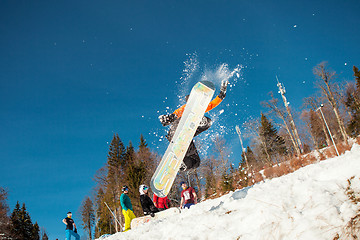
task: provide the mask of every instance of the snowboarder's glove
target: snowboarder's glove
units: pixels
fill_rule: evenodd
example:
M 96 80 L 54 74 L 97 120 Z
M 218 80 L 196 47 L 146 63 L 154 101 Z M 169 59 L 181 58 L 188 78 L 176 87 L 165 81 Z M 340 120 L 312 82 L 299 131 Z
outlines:
M 155 215 L 152 211 L 150 214 L 151 217 L 155 217 Z
M 163 115 L 159 116 L 159 119 L 163 126 L 166 126 L 170 124 L 176 120 L 176 115 L 174 114 L 171 114 L 167 115 Z
M 74 232 L 77 233 L 77 228 L 75 228 Z
M 220 92 L 218 96 L 222 101 L 224 99 L 226 95 L 226 91 L 228 82 L 227 80 L 223 80 L 221 84 L 221 87 Z

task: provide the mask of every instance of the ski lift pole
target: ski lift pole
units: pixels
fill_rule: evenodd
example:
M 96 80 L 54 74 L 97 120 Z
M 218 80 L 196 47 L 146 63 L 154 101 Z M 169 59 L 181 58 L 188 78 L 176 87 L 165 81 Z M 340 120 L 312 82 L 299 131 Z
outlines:
M 110 208 L 106 202 L 103 203 L 107 206 L 107 207 L 109 211 L 110 211 L 114 218 L 118 223 L 120 227 L 120 230 L 122 230 L 121 224 L 118 220 L 115 215 Z
M 321 109 L 324 105 L 322 103 L 319 108 L 316 109 L 316 111 L 320 110 L 320 112 L 324 121 L 330 136 L 335 149 L 338 156 L 340 156 L 339 152 L 338 151 L 337 147 L 333 138 L 330 130 L 326 120 L 323 113 Z

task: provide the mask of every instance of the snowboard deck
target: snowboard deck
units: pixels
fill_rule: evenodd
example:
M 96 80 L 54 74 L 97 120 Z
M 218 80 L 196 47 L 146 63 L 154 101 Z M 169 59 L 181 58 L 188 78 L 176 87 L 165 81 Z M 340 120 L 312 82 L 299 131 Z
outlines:
M 180 213 L 180 209 L 176 207 L 173 207 L 166 210 L 155 213 L 155 215 L 156 216 L 152 217 L 149 215 L 148 215 L 141 217 L 136 218 L 131 221 L 131 229 L 134 229 L 140 225 L 154 220 L 157 220 L 174 215 Z
M 188 148 L 195 134 L 197 128 L 210 102 L 215 91 L 215 87 L 213 83 L 208 81 L 202 81 L 195 84 L 191 91 L 182 116 L 172 139 L 164 155 L 151 180 L 150 186 L 156 196 L 163 197 L 167 196 L 172 186 Z

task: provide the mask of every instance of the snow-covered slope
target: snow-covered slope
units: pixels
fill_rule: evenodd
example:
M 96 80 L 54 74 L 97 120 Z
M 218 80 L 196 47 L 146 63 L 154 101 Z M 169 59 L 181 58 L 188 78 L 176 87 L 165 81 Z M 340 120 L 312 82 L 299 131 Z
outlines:
M 360 190 L 359 180 L 360 176 L 360 146 L 355 144 L 350 151 L 341 156 L 307 166 L 291 174 L 263 182 L 252 187 L 233 192 L 216 199 L 205 201 L 178 215 L 145 224 L 134 230 L 109 236 L 106 240 L 141 239 L 228 239 L 254 240 L 261 239 L 299 239 L 310 240 L 333 239 L 337 234 L 355 214 L 358 207 L 349 201 L 345 193 L 349 178 L 355 175 L 354 186 Z

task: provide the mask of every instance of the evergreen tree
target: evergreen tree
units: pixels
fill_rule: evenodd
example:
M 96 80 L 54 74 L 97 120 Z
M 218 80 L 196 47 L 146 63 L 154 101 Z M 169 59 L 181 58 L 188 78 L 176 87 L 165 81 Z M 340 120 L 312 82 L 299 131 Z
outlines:
M 222 189 L 224 192 L 233 191 L 234 189 L 233 184 L 233 180 L 234 170 L 232 164 L 230 166 L 230 170 L 229 174 L 226 170 L 222 175 L 222 180 L 221 185 Z
M 105 194 L 102 188 L 99 188 L 96 198 L 97 208 L 96 213 L 97 219 L 97 223 L 95 227 L 95 237 L 99 237 L 104 234 L 110 234 L 115 232 L 114 230 L 115 228 L 112 221 L 112 217 L 111 214 L 107 208 L 104 203 L 104 201 L 107 202 L 107 199 L 105 198 Z
M 108 164 L 107 182 L 104 188 L 105 192 L 101 203 L 103 206 L 106 201 L 110 208 L 113 209 L 114 213 L 117 218 L 120 218 L 120 204 L 119 200 L 121 193 L 121 188 L 124 184 L 126 177 L 126 172 L 128 167 L 128 163 L 126 157 L 127 152 L 123 143 L 118 134 L 114 135 L 114 136 L 109 148 L 108 159 L 107 166 Z M 107 227 L 103 230 L 107 229 L 107 233 L 111 233 L 113 231 L 121 231 L 121 226 L 118 226 L 118 223 L 113 218 L 107 207 L 102 210 L 105 211 L 103 214 L 105 218 L 103 221 L 107 223 Z
M 360 91 L 360 73 L 359 69 L 355 66 L 353 66 L 354 75 L 356 82 L 357 91 Z
M 21 222 L 21 211 L 19 202 L 17 202 L 13 211 L 10 218 L 11 219 L 12 229 L 12 235 L 15 236 L 15 239 L 21 239 L 19 238 L 22 231 Z
M 95 223 L 95 215 L 93 207 L 93 203 L 89 197 L 85 197 L 87 198 L 83 201 L 80 211 L 82 218 L 82 225 L 84 229 L 88 234 L 90 240 L 92 239 L 92 230 Z
M 243 187 L 247 187 L 249 184 L 249 180 L 248 171 L 246 167 L 244 162 L 241 162 L 238 169 L 238 176 L 237 181 L 238 179 L 238 185 L 240 185 L 243 189 Z
M 108 171 L 108 177 L 109 181 L 116 182 L 120 179 L 122 174 L 124 174 L 124 170 L 126 165 L 125 158 L 125 148 L 123 143 L 119 137 L 117 133 L 116 135 L 114 135 L 110 145 L 107 159 Z
M 20 240 L 24 239 L 37 240 L 40 238 L 39 235 L 39 227 L 37 223 L 33 225 L 29 214 L 26 209 L 25 203 L 23 203 L 23 205 L 21 209 L 20 210 L 20 205 L 18 201 L 13 212 L 11 216 L 11 220 L 13 228 L 13 233 L 14 239 L 18 239 Z
M 348 108 L 349 109 L 351 114 L 351 118 L 347 128 L 348 131 L 351 136 L 354 137 L 358 136 L 360 133 L 360 73 L 357 67 L 354 66 L 353 69 L 356 82 L 356 86 L 355 90 L 350 84 L 348 87 L 346 93 L 346 97 L 345 104 Z
M 215 167 L 216 165 L 214 157 L 207 159 L 202 163 L 203 165 L 203 169 L 205 180 L 205 196 L 203 197 L 207 198 L 211 196 L 215 193 L 216 193 L 216 186 Z
M 254 153 L 252 150 L 248 145 L 246 149 L 246 154 L 248 162 L 249 165 L 251 169 L 257 169 L 259 164 L 259 162 L 258 162 Z
M 35 222 L 34 226 L 33 224 L 32 234 L 33 240 L 40 240 L 40 228 L 37 222 Z
M 273 157 L 277 156 L 278 155 L 282 156 L 286 154 L 285 140 L 280 136 L 278 134 L 277 130 L 264 114 L 261 114 L 261 123 L 259 131 L 259 134 L 261 138 L 263 144 L 262 148 L 265 154 L 268 156 L 268 160 L 271 161 Z
M 147 148 L 148 145 L 147 144 L 142 134 L 141 133 L 140 139 L 140 143 L 139 148 L 140 150 L 144 148 Z
M 146 141 L 143 136 L 143 135 L 140 136 L 140 140 L 139 149 L 136 155 L 137 160 L 143 162 L 146 171 L 144 176 L 143 183 L 149 183 L 154 172 L 155 172 L 157 165 L 157 156 L 151 152 Z
M 49 240 L 48 236 L 45 230 L 43 230 L 42 237 L 41 239 L 44 240 Z
M 142 208 L 140 204 L 140 197 L 138 193 L 138 188 L 142 183 L 143 185 L 146 173 L 146 167 L 144 163 L 141 159 L 137 159 L 132 143 L 130 142 L 126 152 L 126 160 L 128 164 L 127 173 L 127 178 L 126 176 L 127 183 L 130 188 L 129 196 L 132 200 L 132 203 L 135 215 L 139 215 L 143 213 Z

